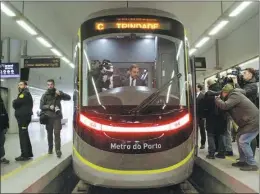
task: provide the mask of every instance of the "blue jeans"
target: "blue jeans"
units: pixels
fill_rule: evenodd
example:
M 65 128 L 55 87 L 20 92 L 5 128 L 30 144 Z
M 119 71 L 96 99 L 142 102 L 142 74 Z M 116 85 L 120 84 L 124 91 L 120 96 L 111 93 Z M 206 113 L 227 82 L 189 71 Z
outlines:
M 237 137 L 238 149 L 240 157 L 240 161 L 243 162 L 245 162 L 250 165 L 257 165 L 256 160 L 255 162 L 254 155 L 252 149 L 250 145 L 252 140 L 254 140 L 258 134 L 259 133 L 258 129 L 256 132 L 246 133 L 241 135 Z
M 220 153 L 224 153 L 225 151 L 224 139 L 224 135 L 219 135 L 208 133 L 207 132 L 208 140 L 208 152 L 210 155 L 214 155 L 216 151 L 217 152 Z M 217 141 L 218 146 L 218 150 L 216 150 L 216 142 L 215 142 L 217 139 L 218 143 Z
M 232 125 L 231 120 L 228 120 L 227 130 L 225 131 L 224 136 L 224 142 L 225 148 L 227 152 L 232 152 L 232 142 L 231 131 Z

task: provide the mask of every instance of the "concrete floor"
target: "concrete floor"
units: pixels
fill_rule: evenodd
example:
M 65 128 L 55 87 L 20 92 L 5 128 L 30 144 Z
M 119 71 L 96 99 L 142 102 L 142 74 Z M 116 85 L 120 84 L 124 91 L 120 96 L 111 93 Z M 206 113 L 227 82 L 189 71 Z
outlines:
M 6 137 L 5 149 L 6 153 L 6 157 L 9 161 L 10 159 L 10 164 L 6 165 L 5 164 L 1 165 L 1 176 L 9 173 L 15 169 L 25 165 L 31 161 L 21 162 L 16 162 L 14 158 L 20 156 L 20 147 L 19 138 L 18 134 L 7 134 Z M 34 157 L 33 160 L 34 160 L 47 153 L 48 151 L 47 134 L 46 130 L 44 126 L 39 124 L 39 123 L 34 122 L 30 124 L 29 129 L 29 133 L 32 146 L 33 150 Z M 72 126 L 67 125 L 63 125 L 63 127 L 61 133 L 61 144 L 63 145 L 71 141 L 72 141 L 73 132 L 72 127 Z

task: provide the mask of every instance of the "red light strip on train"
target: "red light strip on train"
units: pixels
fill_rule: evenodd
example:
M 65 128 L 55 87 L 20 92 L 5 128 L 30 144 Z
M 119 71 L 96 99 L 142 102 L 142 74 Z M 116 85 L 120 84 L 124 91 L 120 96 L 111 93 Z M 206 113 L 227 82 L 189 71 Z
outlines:
M 190 121 L 190 117 L 189 114 L 184 115 L 184 116 L 176 121 L 166 124 L 160 126 L 146 127 L 120 127 L 107 125 L 98 123 L 86 117 L 85 115 L 81 114 L 80 115 L 80 119 L 79 117 L 80 122 L 86 126 L 96 130 L 98 131 L 111 132 L 128 132 L 132 133 L 141 132 L 165 132 L 175 130 L 185 125 Z

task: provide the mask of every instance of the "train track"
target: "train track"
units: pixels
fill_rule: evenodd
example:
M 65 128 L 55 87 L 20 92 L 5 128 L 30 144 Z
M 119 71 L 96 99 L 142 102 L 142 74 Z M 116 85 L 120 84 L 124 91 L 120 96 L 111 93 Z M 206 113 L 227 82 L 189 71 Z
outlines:
M 79 181 L 72 192 L 72 194 L 119 194 L 176 194 L 195 193 L 200 193 L 187 181 L 184 182 L 184 183 L 177 185 L 168 187 L 153 189 L 137 189 L 139 190 L 133 189 L 113 189 L 97 187 L 88 185 L 83 183 L 83 181 Z

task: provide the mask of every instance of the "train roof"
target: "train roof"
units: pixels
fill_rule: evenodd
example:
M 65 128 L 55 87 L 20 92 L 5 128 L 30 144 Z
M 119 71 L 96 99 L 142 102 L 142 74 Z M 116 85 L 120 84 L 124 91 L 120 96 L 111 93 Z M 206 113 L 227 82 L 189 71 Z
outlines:
M 119 15 L 145 15 L 158 16 L 165 17 L 176 20 L 180 22 L 180 21 L 174 14 L 160 10 L 156 9 L 146 8 L 138 8 L 132 7 L 130 8 L 117 8 L 105 9 L 91 14 L 85 19 L 88 20 L 104 16 Z

